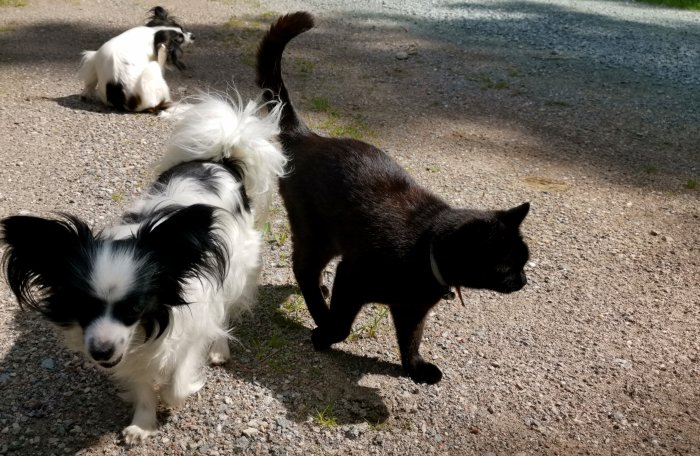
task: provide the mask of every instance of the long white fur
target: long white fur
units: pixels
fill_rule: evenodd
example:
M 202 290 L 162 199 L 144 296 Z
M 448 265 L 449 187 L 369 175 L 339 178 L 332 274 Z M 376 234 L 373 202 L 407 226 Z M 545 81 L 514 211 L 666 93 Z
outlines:
M 152 108 L 163 102 L 171 101 L 169 90 L 161 71 L 149 63 L 156 62 L 157 58 L 154 49 L 154 34 L 160 30 L 169 30 L 182 31 L 178 28 L 161 26 L 157 27 L 140 26 L 128 30 L 104 43 L 97 51 L 83 51 L 79 75 L 84 84 L 83 97 L 90 98 L 97 97 L 104 105 L 110 105 L 106 95 L 106 85 L 110 82 L 120 82 L 123 86 L 126 95 L 135 94 L 140 96 L 141 102 L 136 111 Z M 142 79 L 147 68 L 146 80 Z M 186 42 L 190 33 L 185 33 Z
M 195 103 L 178 116 L 179 120 L 175 134 L 171 136 L 166 155 L 155 168 L 160 172 L 182 162 L 206 159 L 221 159 L 230 158 L 240 161 L 244 166 L 244 185 L 256 213 L 256 222 L 258 226 L 265 218 L 271 195 L 278 176 L 283 175 L 286 159 L 279 151 L 276 138 L 280 131 L 278 126 L 282 110 L 281 104 L 275 104 L 266 115 L 261 116 L 261 106 L 253 100 L 244 105 L 237 91 L 236 98 L 219 94 L 209 94 L 193 99 Z
M 222 171 L 215 176 L 218 192 L 207 191 L 205 184 L 194 178 L 175 177 L 166 185 L 158 186 L 132 205 L 132 212 L 149 213 L 169 205 L 187 205 L 202 203 L 217 207 L 215 228 L 227 246 L 229 267 L 222 286 L 218 287 L 206 280 L 195 278 L 188 280 L 185 286 L 185 300 L 191 305 L 172 308 L 170 324 L 161 337 L 147 341 L 143 329 L 136 325 L 130 329 L 130 341 L 121 361 L 108 371 L 126 390 L 126 395 L 134 404 L 133 422 L 123 431 L 127 444 L 138 443 L 156 431 L 157 389 L 161 398 L 168 406 L 177 407 L 204 385 L 203 366 L 207 359 L 215 364 L 225 362 L 230 356 L 228 345 L 228 328 L 230 319 L 247 310 L 254 303 L 260 269 L 261 235 L 254 227 L 254 214 L 236 210 L 244 205 L 241 196 L 242 185 L 230 173 Z M 245 185 L 254 190 L 258 200 L 263 200 L 274 188 L 274 180 L 283 173 L 285 158 L 273 139 L 278 131 L 279 108 L 272 114 L 257 120 L 253 118 L 260 108 L 254 103 L 242 108 L 237 105 L 229 105 L 219 96 L 203 99 L 201 104 L 186 113 L 175 127 L 171 142 L 160 169 L 165 170 L 181 162 L 195 160 L 217 160 L 231 155 L 245 163 Z M 120 239 L 135 234 L 139 227 L 135 224 L 119 224 L 103 231 L 103 236 L 109 239 Z M 84 335 L 79 327 L 66 330 L 66 340 L 70 348 L 80 351 L 84 350 Z M 128 262 L 121 259 L 113 265 L 118 269 Z M 196 140 L 186 141 L 188 135 L 196 135 Z

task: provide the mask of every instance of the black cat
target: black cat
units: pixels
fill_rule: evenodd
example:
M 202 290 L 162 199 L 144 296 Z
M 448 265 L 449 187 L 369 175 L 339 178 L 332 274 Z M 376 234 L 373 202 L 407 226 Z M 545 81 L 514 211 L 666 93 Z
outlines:
M 294 110 L 281 75 L 281 57 L 286 44 L 297 35 L 313 27 L 313 17 L 304 11 L 280 17 L 262 39 L 257 56 L 257 84 L 266 91 L 267 100 L 279 99 L 283 104 L 280 140 L 289 159 L 289 172 L 280 182 L 280 192 L 288 213 L 293 242 L 293 271 L 317 327 L 312 331 L 312 342 L 317 350 L 325 349 L 349 336 L 353 321 L 364 304 L 372 302 L 390 305 L 404 368 L 415 382 L 436 383 L 443 377 L 439 368 L 423 360 L 419 352 L 425 318 L 429 310 L 453 287 L 483 288 L 509 294 L 520 289 L 527 283 L 523 268 L 528 259 L 528 249 L 521 237 L 519 227 L 529 211 L 529 202 L 505 211 L 455 209 L 419 185 L 387 154 L 369 144 L 354 139 L 322 137 L 312 132 Z M 326 303 L 328 291 L 322 283 L 321 273 L 330 260 L 337 256 L 343 257 L 337 268 L 329 308 Z

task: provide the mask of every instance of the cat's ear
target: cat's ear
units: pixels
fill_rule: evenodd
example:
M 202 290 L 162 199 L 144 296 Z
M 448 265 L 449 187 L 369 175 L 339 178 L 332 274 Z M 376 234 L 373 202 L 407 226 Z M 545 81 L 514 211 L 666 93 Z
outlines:
M 529 211 L 530 205 L 528 201 L 526 203 L 505 211 L 501 212 L 500 219 L 507 225 L 517 227 L 521 224 L 527 215 Z

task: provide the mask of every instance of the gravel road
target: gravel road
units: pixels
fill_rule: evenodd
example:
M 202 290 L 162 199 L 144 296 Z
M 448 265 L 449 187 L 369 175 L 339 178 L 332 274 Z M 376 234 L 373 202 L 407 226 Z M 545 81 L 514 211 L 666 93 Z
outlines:
M 527 455 L 532 454 L 700 454 L 700 246 L 698 182 L 700 178 L 700 15 L 624 1 L 368 1 L 164 1 L 198 37 L 197 45 L 186 52 L 187 71 L 167 75 L 176 98 L 235 85 L 245 96 L 255 96 L 253 54 L 264 29 L 278 14 L 304 7 L 316 14 L 318 27 L 294 41 L 286 54 L 285 73 L 292 96 L 308 122 L 322 132 L 357 136 L 383 147 L 419 181 L 455 205 L 482 208 L 508 207 L 530 200 L 533 209 L 522 227 L 532 251 L 527 288 L 510 296 L 468 291 L 464 308 L 454 299 L 437 306 L 427 325 L 422 354 L 443 368 L 444 380 L 436 386 L 417 385 L 402 376 L 390 318 L 382 307 L 368 307 L 357 320 L 352 337 L 328 352 L 315 354 L 308 339 L 312 322 L 295 287 L 289 261 L 291 250 L 284 210 L 277 198 L 272 213 L 257 308 L 235 325 L 232 362 L 207 371 L 208 384 L 180 410 L 161 410 L 162 430 L 142 447 L 125 447 L 118 433 L 132 418 L 112 383 L 78 356 L 63 349 L 53 330 L 30 313 L 21 312 L 4 282 L 0 288 L 0 455 L 381 454 Z M 152 4 L 131 0 L 125 2 L 28 0 L 25 7 L 0 6 L 0 217 L 23 212 L 71 211 L 99 228 L 114 220 L 150 182 L 149 165 L 159 157 L 171 126 L 155 116 L 121 114 L 80 100 L 76 71 L 81 49 L 94 49 L 112 36 L 140 22 Z

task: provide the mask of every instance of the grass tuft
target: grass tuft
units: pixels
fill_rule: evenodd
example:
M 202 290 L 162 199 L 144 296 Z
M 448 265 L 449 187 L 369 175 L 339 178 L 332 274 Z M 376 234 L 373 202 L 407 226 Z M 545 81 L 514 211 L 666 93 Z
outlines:
M 676 8 L 683 9 L 696 10 L 700 10 L 700 0 L 636 0 L 640 2 Z
M 685 185 L 686 188 L 689 189 L 693 189 L 693 190 L 698 188 L 698 181 L 694 179 L 688 179 L 688 180 Z
M 641 169 L 647 174 L 654 174 L 658 173 L 658 169 L 656 166 L 652 165 L 646 165 Z
M 0 0 L 0 7 L 23 7 L 27 5 L 27 1 L 25 0 Z
M 337 420 L 335 416 L 333 416 L 333 404 L 329 404 L 321 411 L 317 411 L 313 418 L 314 422 L 323 427 L 332 428 L 337 426 Z
M 330 104 L 329 100 L 323 97 L 314 97 L 310 100 L 311 106 L 314 111 L 323 112 L 330 112 Z

